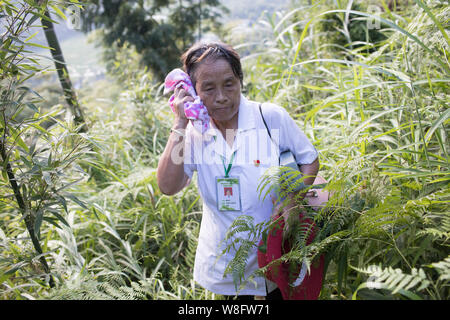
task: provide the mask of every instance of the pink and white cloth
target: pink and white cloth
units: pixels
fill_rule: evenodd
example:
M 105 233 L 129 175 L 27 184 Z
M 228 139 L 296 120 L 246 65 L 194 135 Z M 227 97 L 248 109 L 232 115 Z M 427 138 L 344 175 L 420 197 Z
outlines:
M 200 98 L 196 93 L 191 80 L 189 76 L 185 72 L 180 69 L 174 69 L 166 76 L 164 86 L 165 84 L 164 94 L 174 90 L 179 87 L 183 87 L 195 100 L 194 102 L 186 102 L 184 105 L 184 111 L 187 119 L 191 120 L 194 127 L 196 129 L 200 132 L 203 133 L 208 130 L 210 118 L 206 108 L 202 102 Z M 173 103 L 174 99 L 174 95 L 172 95 L 169 100 L 169 104 L 173 112 L 176 113 L 175 107 Z

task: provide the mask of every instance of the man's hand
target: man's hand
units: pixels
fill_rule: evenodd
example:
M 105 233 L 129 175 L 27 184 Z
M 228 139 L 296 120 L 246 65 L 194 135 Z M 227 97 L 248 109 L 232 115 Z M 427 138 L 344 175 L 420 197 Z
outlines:
M 274 206 L 272 214 L 272 219 L 275 219 L 281 216 L 284 220 L 285 224 L 285 231 L 287 231 L 289 227 L 289 221 L 293 221 L 290 219 L 298 219 L 298 214 L 296 214 L 298 207 L 297 201 L 295 198 L 295 194 L 290 193 L 285 200 L 281 202 L 276 204 L 276 199 L 271 195 L 272 201 Z

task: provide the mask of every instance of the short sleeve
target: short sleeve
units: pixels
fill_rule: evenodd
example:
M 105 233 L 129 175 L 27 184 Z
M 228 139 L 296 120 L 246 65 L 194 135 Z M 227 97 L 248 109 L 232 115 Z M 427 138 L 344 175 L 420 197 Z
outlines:
M 292 118 L 284 108 L 283 111 L 283 115 L 281 127 L 280 146 L 280 150 L 289 150 L 293 153 L 295 158 L 298 165 L 305 164 L 310 164 L 316 160 L 318 156 L 318 152 L 309 140 L 305 134 L 298 126 Z
M 318 158 L 318 152 L 302 130 L 299 127 L 289 114 L 284 108 L 274 104 L 266 103 L 263 108 L 264 118 L 268 115 L 268 125 L 272 132 L 272 136 L 278 140 L 281 152 L 288 150 L 292 152 L 298 165 L 306 164 L 310 164 Z M 274 131 L 277 127 L 279 131 Z

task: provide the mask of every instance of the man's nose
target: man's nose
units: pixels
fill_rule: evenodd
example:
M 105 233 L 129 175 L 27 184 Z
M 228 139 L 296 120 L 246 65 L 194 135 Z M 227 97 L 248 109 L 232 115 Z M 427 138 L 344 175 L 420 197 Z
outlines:
M 224 94 L 224 90 L 220 88 L 217 90 L 216 101 L 216 102 L 221 103 L 225 102 L 227 100 L 227 96 Z

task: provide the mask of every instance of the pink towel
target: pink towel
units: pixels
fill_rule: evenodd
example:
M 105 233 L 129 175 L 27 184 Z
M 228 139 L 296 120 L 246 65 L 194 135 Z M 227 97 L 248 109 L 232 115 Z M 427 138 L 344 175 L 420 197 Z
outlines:
M 174 90 L 181 86 L 196 100 L 193 102 L 186 102 L 184 105 L 184 111 L 187 118 L 191 120 L 193 125 L 199 132 L 203 133 L 208 130 L 209 126 L 209 122 L 210 118 L 206 108 L 202 102 L 200 98 L 196 93 L 190 78 L 185 72 L 180 69 L 174 69 L 167 75 L 165 79 L 165 83 L 164 94 Z M 175 106 L 173 105 L 174 95 L 172 95 L 169 100 L 169 104 L 173 112 L 176 113 Z

